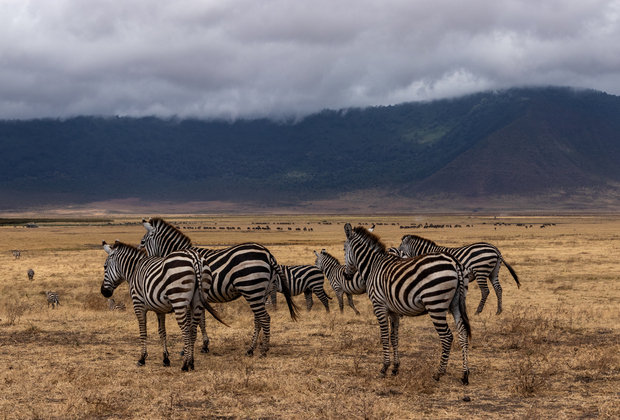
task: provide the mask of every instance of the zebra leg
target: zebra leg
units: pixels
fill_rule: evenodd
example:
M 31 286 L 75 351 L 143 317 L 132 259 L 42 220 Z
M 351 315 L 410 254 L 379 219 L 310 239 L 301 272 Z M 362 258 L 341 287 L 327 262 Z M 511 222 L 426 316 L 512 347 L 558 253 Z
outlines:
M 327 312 L 329 313 L 330 311 L 328 298 L 323 288 L 317 288 L 314 292 L 315 294 L 324 306 Z
M 478 284 L 481 291 L 481 299 L 478 307 L 475 313 L 475 315 L 477 315 L 481 313 L 484 307 L 489 294 L 489 289 L 487 285 L 487 282 L 486 277 L 480 276 L 476 273 L 476 280 Z
M 391 327 L 390 336 L 390 340 L 393 352 L 394 359 L 392 373 L 392 374 L 397 376 L 400 362 L 399 360 L 398 345 L 398 337 L 399 323 L 400 317 L 398 314 L 391 312 L 389 314 Z
M 343 297 L 343 291 L 340 289 L 336 290 L 335 289 L 336 296 L 338 301 L 340 312 L 343 313 L 344 306 Z
M 191 341 L 192 319 L 193 315 L 189 306 L 174 307 L 175 316 L 182 333 L 184 345 L 184 361 L 182 367 L 182 371 L 188 371 L 190 368 L 193 369 L 193 349 L 191 345 Z
M 380 328 L 381 340 L 383 351 L 383 365 L 380 372 L 381 378 L 385 377 L 386 372 L 390 365 L 390 334 L 389 329 L 388 314 L 387 309 L 379 306 L 374 306 L 374 312 L 379 322 Z
M 264 357 L 269 349 L 270 333 L 270 317 L 265 308 L 264 304 L 260 305 L 255 303 L 251 308 L 254 313 L 254 317 L 255 327 L 251 345 L 246 352 L 246 356 L 253 356 L 254 350 L 257 346 L 258 340 L 261 330 L 263 331 L 263 335 L 260 348 L 260 357 Z
M 313 305 L 312 292 L 311 290 L 306 290 L 305 292 L 304 290 L 304 294 L 306 302 L 307 310 L 308 312 L 311 311 Z
M 356 315 L 360 315 L 360 313 L 355 307 L 353 301 L 352 294 L 346 293 L 347 297 L 349 306 L 354 310 Z
M 201 311 L 201 316 L 199 322 L 200 327 L 203 339 L 203 344 L 201 349 L 201 353 L 205 353 L 203 354 L 209 353 L 209 344 L 210 340 L 207 333 L 206 329 L 205 320 L 205 311 L 203 308 Z
M 165 323 L 165 313 L 157 313 L 158 323 L 158 331 L 163 349 L 163 366 L 170 366 L 169 353 L 167 349 L 167 337 Z
M 431 314 L 434 326 L 439 335 L 442 347 L 442 352 L 440 362 L 439 371 L 432 377 L 438 381 L 443 374 L 445 374 L 448 361 L 453 340 L 453 335 L 448 326 L 446 319 L 446 312 L 443 313 Z
M 498 276 L 501 265 L 501 259 L 498 259 L 494 268 L 489 277 L 490 280 L 495 292 L 497 299 L 497 310 L 496 315 L 500 315 L 502 311 L 502 288 L 499 282 Z
M 140 311 L 136 311 L 136 315 L 138 319 L 140 335 L 141 345 L 141 356 L 137 363 L 138 366 L 144 366 L 147 356 L 148 356 L 147 351 L 147 339 L 146 316 L 146 312 L 141 310 Z
M 468 336 L 466 328 L 463 322 L 462 315 L 459 306 L 458 299 L 455 298 L 451 303 L 450 310 L 454 318 L 455 323 L 457 327 L 459 341 L 462 349 L 463 355 L 463 377 L 460 381 L 465 385 L 469 385 L 468 378 L 469 374 L 468 361 Z

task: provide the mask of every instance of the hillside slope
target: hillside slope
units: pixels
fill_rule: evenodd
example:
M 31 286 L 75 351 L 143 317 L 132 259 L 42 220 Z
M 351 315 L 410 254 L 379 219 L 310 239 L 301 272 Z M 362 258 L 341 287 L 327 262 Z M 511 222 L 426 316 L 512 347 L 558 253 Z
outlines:
M 49 204 L 83 203 L 102 200 L 136 198 L 154 202 L 220 201 L 288 205 L 315 200 L 328 200 L 363 190 L 388 191 L 405 198 L 444 194 L 457 197 L 534 196 L 555 191 L 613 190 L 620 180 L 620 98 L 595 91 L 577 91 L 567 88 L 542 88 L 480 93 L 450 100 L 335 111 L 326 110 L 296 122 L 279 122 L 264 120 L 216 121 L 86 117 L 56 120 L 0 121 L 0 209 L 7 209 Z

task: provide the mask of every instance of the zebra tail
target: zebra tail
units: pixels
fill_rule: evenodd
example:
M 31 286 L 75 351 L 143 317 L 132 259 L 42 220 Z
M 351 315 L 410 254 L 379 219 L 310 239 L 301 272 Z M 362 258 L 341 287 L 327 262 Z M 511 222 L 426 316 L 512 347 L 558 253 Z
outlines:
M 520 282 L 516 273 L 514 270 L 502 257 L 502 260 L 506 267 L 509 271 L 513 277 L 517 285 L 519 289 L 520 287 Z
M 298 307 L 292 299 L 290 289 L 283 272 L 277 263 L 274 257 L 270 253 L 270 262 L 272 269 L 276 271 L 281 280 L 282 292 L 286 300 L 289 310 L 291 317 L 294 321 L 298 321 Z
M 225 326 L 230 327 L 228 324 L 223 321 L 216 310 L 207 302 L 206 296 L 203 292 L 203 288 L 202 286 L 203 282 L 208 282 L 210 288 L 212 284 L 212 273 L 210 267 L 206 263 L 205 259 L 197 255 L 198 263 L 194 267 L 196 274 L 198 292 L 200 297 L 201 304 L 203 305 L 204 309 L 208 311 L 214 318 Z
M 468 338 L 471 339 L 471 327 L 467 313 L 466 300 L 466 295 L 464 277 L 464 270 L 463 266 L 459 263 L 457 268 L 458 280 L 459 306 L 459 311 L 460 311 L 464 326 L 467 332 Z

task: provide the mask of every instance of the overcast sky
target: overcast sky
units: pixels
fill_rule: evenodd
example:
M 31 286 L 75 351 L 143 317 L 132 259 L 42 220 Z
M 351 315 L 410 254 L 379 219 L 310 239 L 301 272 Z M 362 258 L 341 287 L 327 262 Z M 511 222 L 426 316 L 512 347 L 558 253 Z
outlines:
M 94 115 L 221 117 L 301 116 L 327 108 L 379 105 L 457 96 L 478 91 L 519 86 L 557 85 L 592 88 L 618 95 L 620 91 L 620 0 L 511 0 L 370 0 L 195 0 L 0 0 L 0 119 Z

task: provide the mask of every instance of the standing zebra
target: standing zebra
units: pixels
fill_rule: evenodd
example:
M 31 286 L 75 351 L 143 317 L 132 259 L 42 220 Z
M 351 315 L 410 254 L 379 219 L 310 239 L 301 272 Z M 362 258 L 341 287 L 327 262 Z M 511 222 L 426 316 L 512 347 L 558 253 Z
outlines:
M 326 294 L 323 286 L 324 282 L 324 276 L 322 271 L 313 266 L 305 265 L 297 265 L 293 266 L 279 265 L 280 268 L 284 275 L 284 279 L 287 283 L 291 296 L 296 296 L 304 292 L 306 303 L 307 311 L 310 311 L 313 305 L 312 293 L 314 293 L 323 304 L 327 312 L 329 312 L 329 298 Z M 270 295 L 272 304 L 277 304 L 276 292 L 282 292 L 282 279 L 276 274 Z
M 351 281 L 345 280 L 345 266 L 340 264 L 337 259 L 323 249 L 320 254 L 314 251 L 316 257 L 315 266 L 324 273 L 333 289 L 335 291 L 341 313 L 343 312 L 344 305 L 343 298 L 343 294 L 346 294 L 349 305 L 358 316 L 360 314 L 354 305 L 352 296 L 366 293 L 366 283 L 357 271 Z
M 124 303 L 122 302 L 116 303 L 114 299 L 110 298 L 109 300 L 108 298 L 109 309 L 110 311 L 114 311 L 116 310 L 121 311 L 125 311 L 126 309 L 126 307 Z
M 147 357 L 146 339 L 147 341 L 146 315 L 148 311 L 156 312 L 159 323 L 159 332 L 163 348 L 163 366 L 169 366 L 170 364 L 166 341 L 165 314 L 174 312 L 178 324 L 182 332 L 184 344 L 184 355 L 183 372 L 194 368 L 193 349 L 196 336 L 196 327 L 202 313 L 203 308 L 207 310 L 219 321 L 223 323 L 218 314 L 206 301 L 206 293 L 211 284 L 211 273 L 209 267 L 195 251 L 187 250 L 171 253 L 167 258 L 149 257 L 144 251 L 118 241 L 111 247 L 103 241 L 103 248 L 108 254 L 104 267 L 105 271 L 101 292 L 104 297 L 110 298 L 117 287 L 126 280 L 129 287 L 135 313 L 138 319 L 142 349 L 141 356 L 137 364 L 143 366 Z
M 348 222 L 345 226 L 346 240 L 345 245 L 346 277 L 351 278 L 357 269 L 367 283 L 367 293 L 372 303 L 374 313 L 379 321 L 383 351 L 383 366 L 380 373 L 383 377 L 390 365 L 390 343 L 394 352 L 393 375 L 397 374 L 399 368 L 398 339 L 399 315 L 414 316 L 429 314 L 439 335 L 442 346 L 442 353 L 438 373 L 433 376 L 437 380 L 445 373 L 453 338 L 446 320 L 447 311 L 452 312 L 459 334 L 459 339 L 463 352 L 463 384 L 468 384 L 468 339 L 471 335 L 470 324 L 467 316 L 465 299 L 466 291 L 463 268 L 455 258 L 445 253 L 428 254 L 415 258 L 402 259 L 386 252 L 386 247 L 377 236 L 360 226 L 353 229 Z
M 15 250 L 12 252 L 14 257 L 16 258 L 14 259 L 20 259 L 21 257 L 21 252 L 19 250 Z
M 46 291 L 46 296 L 48 307 L 48 309 L 50 304 L 51 304 L 53 309 L 58 308 L 56 307 L 60 305 L 59 301 L 59 297 L 58 293 L 50 291 Z
M 31 268 L 30 267 L 27 271 L 28 279 L 31 281 L 33 281 L 35 273 L 33 269 Z
M 212 302 L 229 302 L 243 296 L 249 304 L 254 314 L 254 332 L 251 344 L 246 352 L 247 356 L 252 356 L 257 344 L 260 332 L 263 331 L 263 338 L 260 348 L 260 357 L 265 356 L 269 349 L 270 333 L 270 317 L 265 308 L 265 302 L 274 273 L 280 276 L 284 277 L 273 255 L 264 246 L 254 243 L 246 243 L 219 250 L 211 250 L 192 246 L 191 240 L 177 228 L 160 218 L 152 218 L 148 221 L 143 220 L 143 224 L 147 231 L 142 240 L 139 248 L 147 251 L 148 255 L 155 256 L 165 256 L 176 250 L 190 249 L 200 254 L 211 268 L 213 276 L 213 283 L 208 292 L 207 301 Z M 283 283 L 283 293 L 287 302 L 292 320 L 297 320 L 297 307 L 293 301 L 287 284 Z M 202 320 L 200 324 L 203 337 L 203 352 L 208 352 L 209 339 Z
M 489 293 L 489 289 L 487 285 L 487 278 L 489 278 L 496 293 L 498 304 L 496 315 L 502 314 L 502 289 L 498 279 L 498 275 L 502 262 L 503 262 L 515 280 L 518 287 L 520 287 L 520 283 L 517 275 L 513 269 L 503 258 L 499 250 L 491 244 L 482 242 L 455 248 L 443 247 L 430 240 L 414 235 L 405 235 L 402 240 L 399 250 L 404 257 L 410 257 L 424 254 L 432 252 L 445 252 L 454 256 L 465 268 L 470 270 L 471 276 L 474 276 L 480 288 L 482 295 L 479 305 L 475 314 L 479 314 L 483 309 Z

